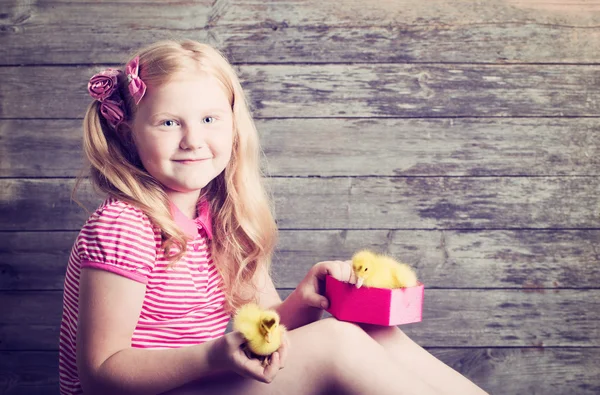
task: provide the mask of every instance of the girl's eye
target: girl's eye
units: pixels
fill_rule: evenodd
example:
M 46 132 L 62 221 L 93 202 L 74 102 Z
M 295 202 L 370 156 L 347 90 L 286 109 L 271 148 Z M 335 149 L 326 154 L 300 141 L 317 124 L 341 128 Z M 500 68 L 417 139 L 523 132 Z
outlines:
M 161 122 L 161 126 L 166 126 L 168 127 L 176 125 L 176 121 L 172 120 L 165 120 Z
M 207 116 L 208 117 L 204 117 L 203 120 L 204 123 L 214 123 L 215 120 L 217 120 L 213 117 Z

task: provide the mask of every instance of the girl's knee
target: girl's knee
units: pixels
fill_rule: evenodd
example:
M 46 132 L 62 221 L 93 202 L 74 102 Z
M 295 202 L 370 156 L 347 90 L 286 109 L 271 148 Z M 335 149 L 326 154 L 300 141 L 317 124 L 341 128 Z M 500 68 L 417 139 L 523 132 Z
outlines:
M 363 330 L 357 325 L 353 323 L 341 321 L 334 318 L 328 318 L 320 321 L 323 325 L 322 332 L 334 347 L 349 345 L 366 342 L 369 342 L 369 337 L 364 330 Z
M 347 365 L 353 363 L 361 352 L 368 352 L 373 347 L 380 347 L 365 331 L 355 324 L 331 318 L 322 320 L 322 329 L 319 331 L 324 338 L 327 345 L 327 356 L 332 363 L 334 368 L 347 367 Z
M 402 343 L 410 340 L 408 336 L 401 330 L 395 326 L 383 326 L 364 324 L 360 324 L 360 326 L 368 335 L 379 343 L 384 344 L 390 342 Z

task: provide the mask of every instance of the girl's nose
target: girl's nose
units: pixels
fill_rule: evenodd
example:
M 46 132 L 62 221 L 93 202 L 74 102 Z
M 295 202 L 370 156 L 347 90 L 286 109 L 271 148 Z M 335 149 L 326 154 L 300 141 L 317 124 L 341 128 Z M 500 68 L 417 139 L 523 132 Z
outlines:
M 180 148 L 186 150 L 191 150 L 199 148 L 205 145 L 204 135 L 202 126 L 198 125 L 192 126 L 186 126 L 180 143 Z

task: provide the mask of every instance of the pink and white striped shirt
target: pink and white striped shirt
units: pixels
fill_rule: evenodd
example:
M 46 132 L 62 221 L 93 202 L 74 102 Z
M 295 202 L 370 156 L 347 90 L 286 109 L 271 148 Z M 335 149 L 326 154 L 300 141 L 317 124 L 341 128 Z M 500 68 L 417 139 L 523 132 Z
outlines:
M 174 348 L 198 344 L 223 336 L 230 317 L 224 310 L 225 296 L 221 288 L 222 280 L 211 258 L 209 245 L 212 234 L 211 221 L 207 202 L 198 204 L 198 217 L 194 220 L 188 218 L 172 204 L 171 211 L 176 222 L 188 237 L 187 252 L 170 270 L 161 245 L 160 232 L 142 211 L 127 203 L 111 198 L 105 201 L 90 217 L 77 237 L 68 262 L 64 288 L 62 319 L 59 344 L 59 380 L 61 394 L 82 394 L 76 366 L 76 342 L 78 311 L 86 306 L 79 306 L 79 282 L 81 269 L 86 267 L 106 270 L 146 284 L 146 291 L 140 315 L 131 340 L 131 346 L 137 348 Z

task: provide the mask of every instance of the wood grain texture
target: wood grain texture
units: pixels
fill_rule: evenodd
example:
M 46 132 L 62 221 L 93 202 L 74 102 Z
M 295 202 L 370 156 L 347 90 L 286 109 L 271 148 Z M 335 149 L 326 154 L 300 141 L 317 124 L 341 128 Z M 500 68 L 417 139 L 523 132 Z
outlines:
M 600 179 L 596 177 L 537 177 L 533 178 L 509 177 L 419 177 L 413 178 L 359 177 L 355 178 L 274 178 L 269 180 L 269 189 L 273 191 L 277 221 L 281 229 L 458 229 L 572 228 L 593 229 L 600 228 L 600 206 L 596 197 L 600 194 Z M 25 230 L 79 230 L 89 215 L 69 199 L 74 179 L 0 179 L 0 230 L 20 231 Z M 85 184 L 80 193 L 80 200 L 93 211 L 103 200 Z
M 492 394 L 600 394 L 600 286 L 600 172 L 598 120 L 600 113 L 600 1 L 444 0 L 372 0 L 319 1 L 315 0 L 261 1 L 250 0 L 150 1 L 42 1 L 4 0 L 0 18 L 0 219 L 0 394 L 57 394 L 57 346 L 64 272 L 72 242 L 88 215 L 69 200 L 70 190 L 81 167 L 81 121 L 90 99 L 85 88 L 89 77 L 102 68 L 122 64 L 136 48 L 160 39 L 193 38 L 219 47 L 235 65 L 255 116 L 266 157 L 263 168 L 275 178 L 268 181 L 275 198 L 280 237 L 272 272 L 281 296 L 286 297 L 316 261 L 347 258 L 359 248 L 368 247 L 393 255 L 415 266 L 426 287 L 424 322 L 402 327 L 414 340 Z M 91 210 L 102 200 L 84 184 L 81 197 Z
M 429 231 L 398 230 L 336 230 L 330 231 L 282 231 L 273 264 L 273 278 L 279 287 L 294 288 L 302 279 L 312 265 L 322 260 L 348 260 L 359 248 L 368 248 L 397 257 L 415 268 L 421 280 L 429 288 L 515 288 L 537 293 L 552 292 L 552 288 L 597 288 L 600 274 L 598 248 L 600 232 L 595 230 L 557 231 L 524 230 L 514 231 Z
M 265 157 L 263 167 L 268 174 L 275 176 L 461 176 L 478 175 L 515 176 L 600 175 L 600 134 L 597 130 L 598 121 L 594 118 L 517 118 L 495 119 L 484 118 L 430 119 L 259 119 L 257 124 Z M 0 120 L 0 177 L 73 177 L 78 175 L 85 164 L 81 150 L 82 120 Z
M 594 1 L 584 3 L 539 1 L 523 2 L 492 0 L 483 5 L 465 1 L 436 0 L 421 4 L 410 1 L 374 0 L 366 8 L 361 0 L 342 0 L 331 4 L 314 0 L 259 3 L 247 0 L 239 1 L 161 2 L 135 1 L 136 13 L 131 13 L 131 2 L 67 2 L 50 1 L 34 3 L 13 0 L 4 2 L 6 10 L 0 18 L 6 53 L 0 60 L 2 65 L 40 64 L 121 63 L 134 49 L 160 39 L 190 38 L 217 46 L 234 62 L 253 63 L 424 62 L 523 63 L 598 63 L 600 57 L 597 46 L 600 36 L 596 29 L 590 28 L 600 24 L 600 6 Z
M 253 114 L 257 118 L 358 117 L 444 117 L 597 116 L 600 112 L 600 91 L 596 88 L 600 82 L 600 66 L 549 65 L 481 65 L 455 64 L 416 65 L 408 64 L 316 65 L 239 65 L 240 79 L 248 95 Z M 0 68 L 0 118 L 82 118 L 91 100 L 87 92 L 87 83 L 90 77 L 104 67 L 73 66 L 7 67 Z M 40 97 L 60 97 L 60 100 L 40 100 Z M 44 81 L 44 84 L 32 84 L 28 81 Z
M 600 249 L 600 230 L 575 230 L 549 231 L 543 230 L 487 231 L 343 230 L 301 231 L 280 231 L 280 238 L 272 266 L 272 274 L 277 287 L 294 288 L 304 277 L 312 265 L 323 260 L 348 260 L 360 247 L 390 254 L 408 263 L 416 269 L 421 280 L 429 288 L 513 288 L 535 293 L 549 293 L 565 288 L 598 288 Z M 70 251 L 77 232 L 5 232 L 0 239 L 0 290 L 61 290 Z
M 12 352 L 0 352 L 0 393 L 7 395 L 55 395 L 59 393 L 58 378 L 58 351 Z
M 597 378 L 599 373 L 600 359 L 600 349 L 596 348 L 504 348 L 429 348 L 429 352 L 472 380 L 491 394 L 511 394 L 518 395 L 547 394 L 560 395 L 565 394 L 596 395 L 600 389 Z M 1 351 L 0 356 L 0 390 L 7 395 L 38 395 L 56 394 L 58 390 L 58 358 L 57 351 L 41 351 L 19 352 Z M 540 365 L 547 369 L 542 375 L 539 370 Z M 580 369 L 574 370 L 575 365 Z
M 397 229 L 410 228 L 459 228 L 463 229 L 534 228 L 597 228 L 600 222 L 600 207 L 596 198 L 600 191 L 600 179 L 592 177 L 572 178 L 447 178 L 430 177 L 424 178 L 390 178 L 276 179 L 271 184 L 275 197 L 277 217 L 281 228 L 327 228 L 350 229 L 379 228 Z
M 529 347 L 541 345 L 548 347 L 600 347 L 600 327 L 596 324 L 600 318 L 600 289 L 580 290 L 559 290 L 542 293 L 523 290 L 451 290 L 425 288 L 423 322 L 402 326 L 406 333 L 422 346 L 451 347 L 479 347 L 498 346 Z M 0 322 L 0 348 L 11 350 L 33 350 L 56 347 L 62 308 L 62 291 L 9 292 L 4 290 L 0 295 L 0 305 L 4 306 Z M 283 299 L 290 293 L 290 289 L 280 289 L 279 293 Z M 33 337 L 47 328 L 47 338 Z
M 600 348 L 547 348 L 540 346 L 531 348 L 509 348 L 429 349 L 432 354 L 469 378 L 491 394 L 531 395 L 536 394 L 583 394 L 593 395 L 600 393 L 600 383 L 598 379 L 600 372 Z

